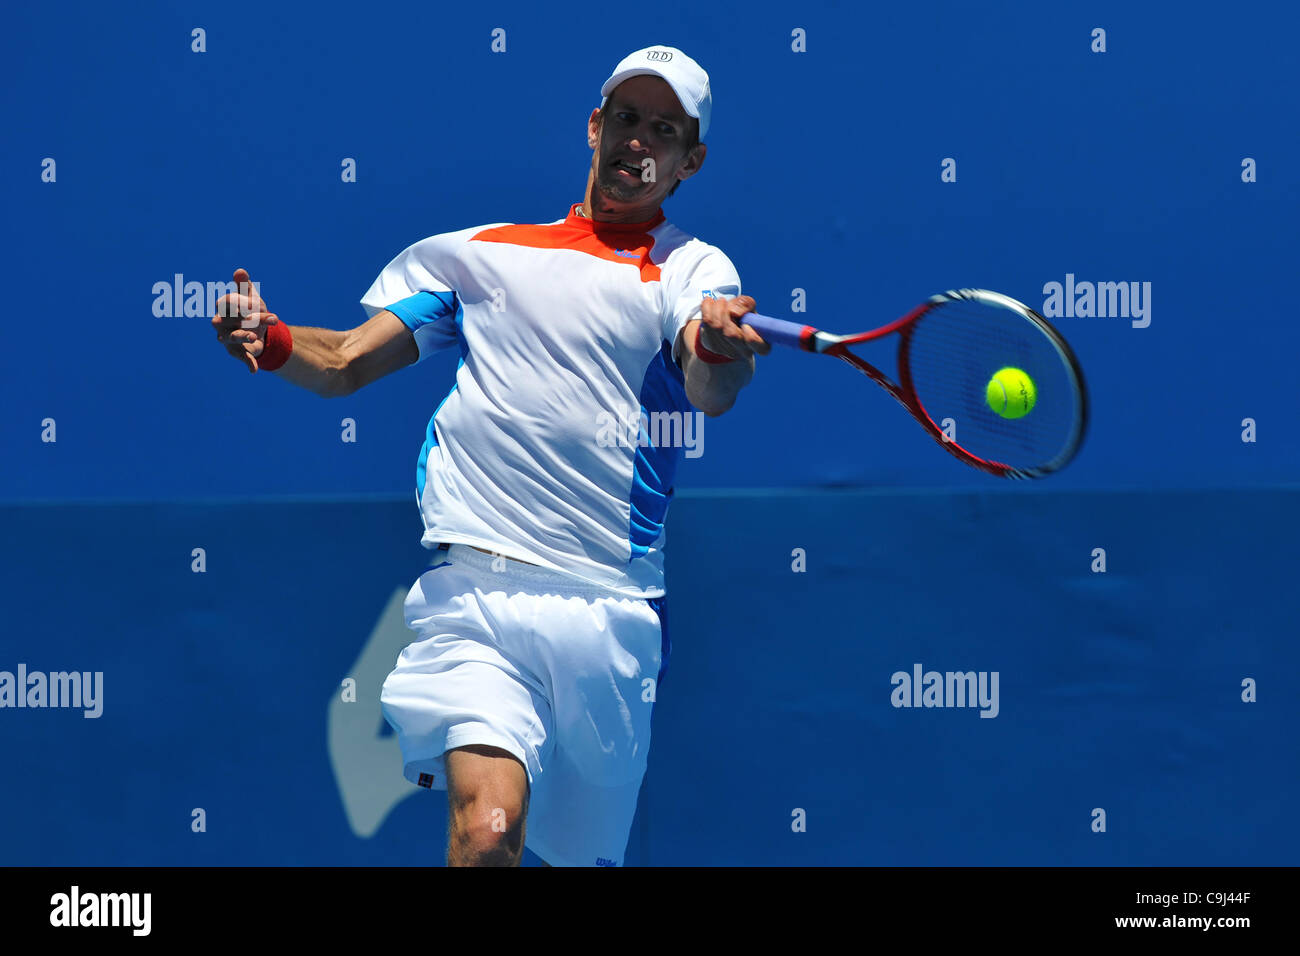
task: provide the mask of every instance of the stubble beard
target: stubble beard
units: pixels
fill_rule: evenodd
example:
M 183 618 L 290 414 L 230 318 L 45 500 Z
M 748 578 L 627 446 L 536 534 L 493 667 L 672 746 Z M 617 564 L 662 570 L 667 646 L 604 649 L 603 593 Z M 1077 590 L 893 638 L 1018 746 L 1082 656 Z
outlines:
M 596 179 L 596 188 L 602 197 L 614 201 L 626 203 L 631 202 L 643 197 L 643 191 L 641 187 L 628 184 L 618 180 L 616 168 L 607 166 L 601 170 Z

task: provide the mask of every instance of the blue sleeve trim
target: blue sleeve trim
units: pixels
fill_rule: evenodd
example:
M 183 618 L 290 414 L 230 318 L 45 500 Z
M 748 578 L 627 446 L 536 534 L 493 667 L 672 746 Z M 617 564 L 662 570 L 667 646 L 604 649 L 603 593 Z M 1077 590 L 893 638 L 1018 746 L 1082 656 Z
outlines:
M 421 327 L 452 316 L 456 313 L 458 306 L 455 292 L 431 292 L 423 291 L 386 306 L 386 310 L 396 315 L 413 333 Z

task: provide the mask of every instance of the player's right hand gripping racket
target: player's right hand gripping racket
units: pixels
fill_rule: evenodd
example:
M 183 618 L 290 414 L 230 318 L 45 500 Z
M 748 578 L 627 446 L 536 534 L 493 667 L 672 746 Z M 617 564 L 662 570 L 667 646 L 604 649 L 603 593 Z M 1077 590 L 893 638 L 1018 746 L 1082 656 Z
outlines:
M 858 369 L 889 392 L 939 444 L 964 463 L 995 476 L 1020 479 L 1042 477 L 1063 467 L 1077 454 L 1086 430 L 1088 406 L 1082 372 L 1068 343 L 1046 320 L 1022 303 L 999 293 L 974 288 L 940 293 L 897 320 L 874 330 L 850 335 L 834 335 L 806 325 L 752 313 L 741 318 L 770 343 L 836 356 Z M 1037 394 L 1028 413 L 1016 418 L 1003 417 L 990 406 L 989 382 L 1003 369 L 1023 370 L 1033 382 Z M 897 384 L 848 348 L 895 333 L 899 335 Z

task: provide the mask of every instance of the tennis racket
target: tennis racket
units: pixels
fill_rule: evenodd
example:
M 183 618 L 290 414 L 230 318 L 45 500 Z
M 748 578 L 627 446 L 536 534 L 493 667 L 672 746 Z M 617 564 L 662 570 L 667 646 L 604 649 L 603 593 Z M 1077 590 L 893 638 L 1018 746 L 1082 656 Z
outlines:
M 749 312 L 739 321 L 752 327 L 770 343 L 836 356 L 864 373 L 894 397 L 936 442 L 964 463 L 994 476 L 1017 479 L 1038 478 L 1061 469 L 1075 456 L 1085 435 L 1089 406 L 1081 369 L 1067 342 L 1045 319 L 1023 304 L 997 292 L 963 288 L 938 294 L 897 320 L 874 330 L 850 335 L 836 335 L 802 324 Z M 995 374 L 1006 367 L 1025 371 L 1037 388 L 1031 411 L 1019 418 L 1003 418 L 989 404 L 988 387 Z M 897 384 L 849 348 L 898 333 Z

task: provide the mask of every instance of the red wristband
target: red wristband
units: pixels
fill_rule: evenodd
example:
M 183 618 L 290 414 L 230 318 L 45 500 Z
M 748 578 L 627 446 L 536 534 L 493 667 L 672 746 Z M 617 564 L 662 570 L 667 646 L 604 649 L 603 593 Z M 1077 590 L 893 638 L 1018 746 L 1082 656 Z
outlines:
M 263 350 L 257 361 L 260 370 L 271 371 L 277 370 L 285 364 L 292 353 L 293 347 L 292 335 L 287 325 L 281 322 L 267 326 Z
M 709 350 L 701 344 L 703 324 L 697 330 L 697 334 L 694 346 L 694 354 L 701 360 L 708 364 L 727 364 L 736 360 L 732 357 L 724 356 Z

